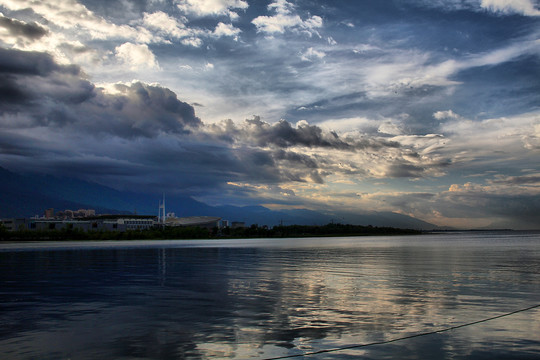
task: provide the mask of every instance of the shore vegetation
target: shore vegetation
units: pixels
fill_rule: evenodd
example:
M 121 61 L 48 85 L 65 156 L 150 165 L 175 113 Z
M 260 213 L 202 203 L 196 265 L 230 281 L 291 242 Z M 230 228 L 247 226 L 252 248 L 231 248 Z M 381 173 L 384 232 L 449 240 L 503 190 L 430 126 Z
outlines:
M 199 227 L 157 227 L 141 230 L 113 231 L 84 231 L 76 229 L 48 230 L 37 231 L 31 230 L 8 231 L 0 226 L 0 241 L 38 241 L 45 240 L 49 241 L 72 240 L 154 240 L 177 239 L 209 239 L 232 238 L 271 238 L 304 237 L 345 236 L 405 235 L 412 235 L 421 234 L 419 230 L 392 228 L 394 227 L 379 227 L 332 223 L 325 225 L 298 225 L 276 226 L 271 228 L 254 225 L 240 228 L 207 229 Z

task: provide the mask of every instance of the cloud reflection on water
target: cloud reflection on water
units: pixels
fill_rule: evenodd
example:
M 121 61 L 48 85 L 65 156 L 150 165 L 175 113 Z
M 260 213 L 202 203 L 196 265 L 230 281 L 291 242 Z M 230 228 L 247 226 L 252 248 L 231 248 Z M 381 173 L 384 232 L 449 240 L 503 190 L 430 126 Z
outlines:
M 530 305 L 540 290 L 538 247 L 527 243 L 485 248 L 459 243 L 452 246 L 426 240 L 422 247 L 406 240 L 375 244 L 366 241 L 351 245 L 345 246 L 294 246 L 294 239 L 289 247 L 200 247 L 83 249 L 50 251 L 0 252 L 0 258 L 8 270 L 0 275 L 2 286 L 0 320 L 5 325 L 0 333 L 0 346 L 8 358 L 62 357 L 85 358 L 261 358 L 385 340 L 461 324 Z M 480 359 L 506 353 L 531 358 L 540 354 L 540 344 L 533 334 L 540 334 L 540 312 L 536 310 L 472 327 L 386 345 L 322 355 L 317 358 L 344 358 L 361 356 L 367 359 L 396 358 L 461 358 Z

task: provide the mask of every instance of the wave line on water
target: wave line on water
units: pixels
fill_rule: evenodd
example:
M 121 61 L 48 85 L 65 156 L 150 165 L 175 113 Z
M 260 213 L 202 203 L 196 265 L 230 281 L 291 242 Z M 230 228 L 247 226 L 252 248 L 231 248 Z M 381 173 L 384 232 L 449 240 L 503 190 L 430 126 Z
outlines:
M 361 348 L 378 345 L 382 345 L 404 340 L 430 335 L 441 333 L 482 323 L 524 312 L 540 307 L 540 303 L 529 307 L 487 318 L 454 326 L 431 331 L 427 332 L 419 333 L 398 338 L 393 339 L 362 344 L 356 344 L 333 348 L 298 354 L 289 355 L 260 359 L 263 360 L 277 360 L 301 357 L 341 351 Z

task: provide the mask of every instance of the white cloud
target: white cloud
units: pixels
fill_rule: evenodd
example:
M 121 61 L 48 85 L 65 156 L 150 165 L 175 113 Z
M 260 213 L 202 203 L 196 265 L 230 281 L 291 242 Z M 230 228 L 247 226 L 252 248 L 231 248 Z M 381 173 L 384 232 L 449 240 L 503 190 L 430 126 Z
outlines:
M 185 25 L 186 19 L 184 18 L 176 19 L 163 12 L 159 11 L 151 14 L 145 13 L 143 20 L 143 25 L 147 27 L 158 31 L 157 33 L 166 37 L 172 37 L 180 40 L 182 44 L 195 47 L 200 47 L 203 42 L 201 37 L 208 36 L 211 34 L 209 31 L 195 28 L 190 28 Z
M 452 79 L 452 76 L 461 71 L 477 67 L 497 65 L 511 60 L 526 54 L 540 54 L 540 40 L 524 39 L 509 46 L 483 53 L 475 54 L 460 60 L 449 59 L 435 64 L 430 64 L 432 60 L 430 53 L 423 53 L 413 50 L 391 52 L 380 58 L 374 65 L 368 64 L 361 69 L 365 78 L 369 93 L 373 96 L 386 96 L 392 93 L 399 93 L 402 88 L 412 88 L 427 85 L 439 86 L 452 88 L 460 83 Z
M 144 12 L 143 24 L 148 27 L 159 30 L 167 34 L 178 38 L 183 37 L 188 33 L 184 24 L 176 19 L 171 17 L 167 14 L 161 11 L 150 14 Z
M 200 47 L 203 43 L 203 42 L 200 38 L 194 37 L 188 37 L 190 38 L 185 38 L 181 40 L 181 43 L 184 45 L 196 47 Z
M 213 35 L 218 37 L 225 36 L 231 36 L 236 37 L 241 31 L 240 29 L 236 28 L 232 25 L 219 22 L 215 29 L 213 33 Z
M 290 3 L 286 0 L 275 0 L 274 2 L 268 5 L 268 9 L 270 10 L 274 10 L 279 14 L 286 14 L 291 13 L 294 8 L 293 4 Z
M 118 25 L 111 23 L 96 15 L 83 5 L 74 0 L 3 0 L 2 5 L 12 10 L 18 10 L 31 9 L 49 22 L 64 29 L 76 30 L 83 29 L 91 38 L 101 40 L 111 38 L 127 38 L 143 42 L 150 42 L 153 36 L 145 29 L 137 29 L 127 25 Z
M 257 28 L 258 31 L 268 33 L 284 33 L 286 28 L 296 26 L 302 23 L 301 18 L 297 15 L 293 16 L 283 15 L 277 15 L 275 16 L 260 16 L 254 19 L 252 22 Z
M 464 10 L 473 11 L 489 11 L 502 14 L 519 14 L 527 16 L 540 16 L 540 11 L 535 8 L 535 0 L 414 0 L 415 3 L 419 3 L 424 6 L 431 7 L 442 8 L 448 11 L 460 11 Z
M 159 69 L 159 65 L 154 55 L 151 51 L 146 44 L 135 44 L 127 42 L 115 48 L 116 57 L 118 58 L 129 66 L 131 70 L 144 69 L 144 68 L 155 69 Z
M 446 110 L 448 111 L 438 111 L 433 114 L 433 117 L 438 120 L 451 119 L 459 119 L 462 117 L 451 110 Z
M 260 16 L 254 19 L 252 22 L 256 27 L 257 31 L 270 34 L 277 33 L 283 33 L 288 29 L 297 29 L 305 31 L 310 34 L 317 34 L 316 29 L 322 27 L 323 21 L 321 17 L 315 15 L 303 21 L 300 16 L 293 13 L 294 6 L 285 0 L 278 0 L 268 5 L 268 9 L 277 13 L 273 16 Z
M 377 129 L 379 121 L 362 117 L 356 117 L 352 118 L 329 119 L 317 124 L 326 130 L 338 131 L 344 135 L 367 131 L 369 129 Z
M 450 119 L 441 125 L 440 131 L 451 140 L 443 149 L 443 153 L 453 157 L 454 163 L 464 167 L 474 168 L 491 167 L 495 163 L 498 169 L 507 167 L 514 168 L 524 167 L 537 161 L 540 149 L 540 134 L 538 130 L 540 126 L 540 113 L 530 113 L 511 117 L 492 118 L 481 121 L 474 121 L 461 118 Z
M 351 51 L 356 54 L 361 54 L 369 51 L 376 50 L 381 50 L 380 48 L 369 44 L 359 44 Z
M 325 57 L 326 55 L 326 53 L 322 51 L 319 51 L 312 48 L 314 47 L 310 47 L 302 54 L 301 59 L 304 61 L 311 61 L 315 59 L 321 59 Z
M 516 13 L 529 16 L 540 16 L 540 11 L 536 8 L 531 0 L 481 0 L 481 7 L 488 10 L 496 12 L 512 14 L 510 13 Z
M 232 19 L 236 19 L 239 15 L 230 9 L 248 9 L 248 3 L 243 0 L 180 0 L 177 5 L 179 9 L 185 12 L 195 14 L 199 16 L 213 16 L 224 15 L 228 16 Z
M 400 135 L 404 133 L 404 132 L 401 127 L 397 124 L 391 121 L 385 121 L 379 126 L 378 131 L 380 133 L 392 135 Z

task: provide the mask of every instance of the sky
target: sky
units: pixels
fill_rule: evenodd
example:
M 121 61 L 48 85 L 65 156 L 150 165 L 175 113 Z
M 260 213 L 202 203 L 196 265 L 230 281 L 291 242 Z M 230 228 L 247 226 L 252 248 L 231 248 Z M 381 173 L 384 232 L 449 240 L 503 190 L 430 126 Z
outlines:
M 12 171 L 41 173 L 82 178 L 120 189 L 145 192 L 186 194 L 211 205 L 262 205 L 272 209 L 302 208 L 320 211 L 340 210 L 354 212 L 393 211 L 438 225 L 464 228 L 507 227 L 519 229 L 540 228 L 540 1 L 534 0 L 397 0 L 391 1 L 195 0 L 0 0 L 0 165 Z

